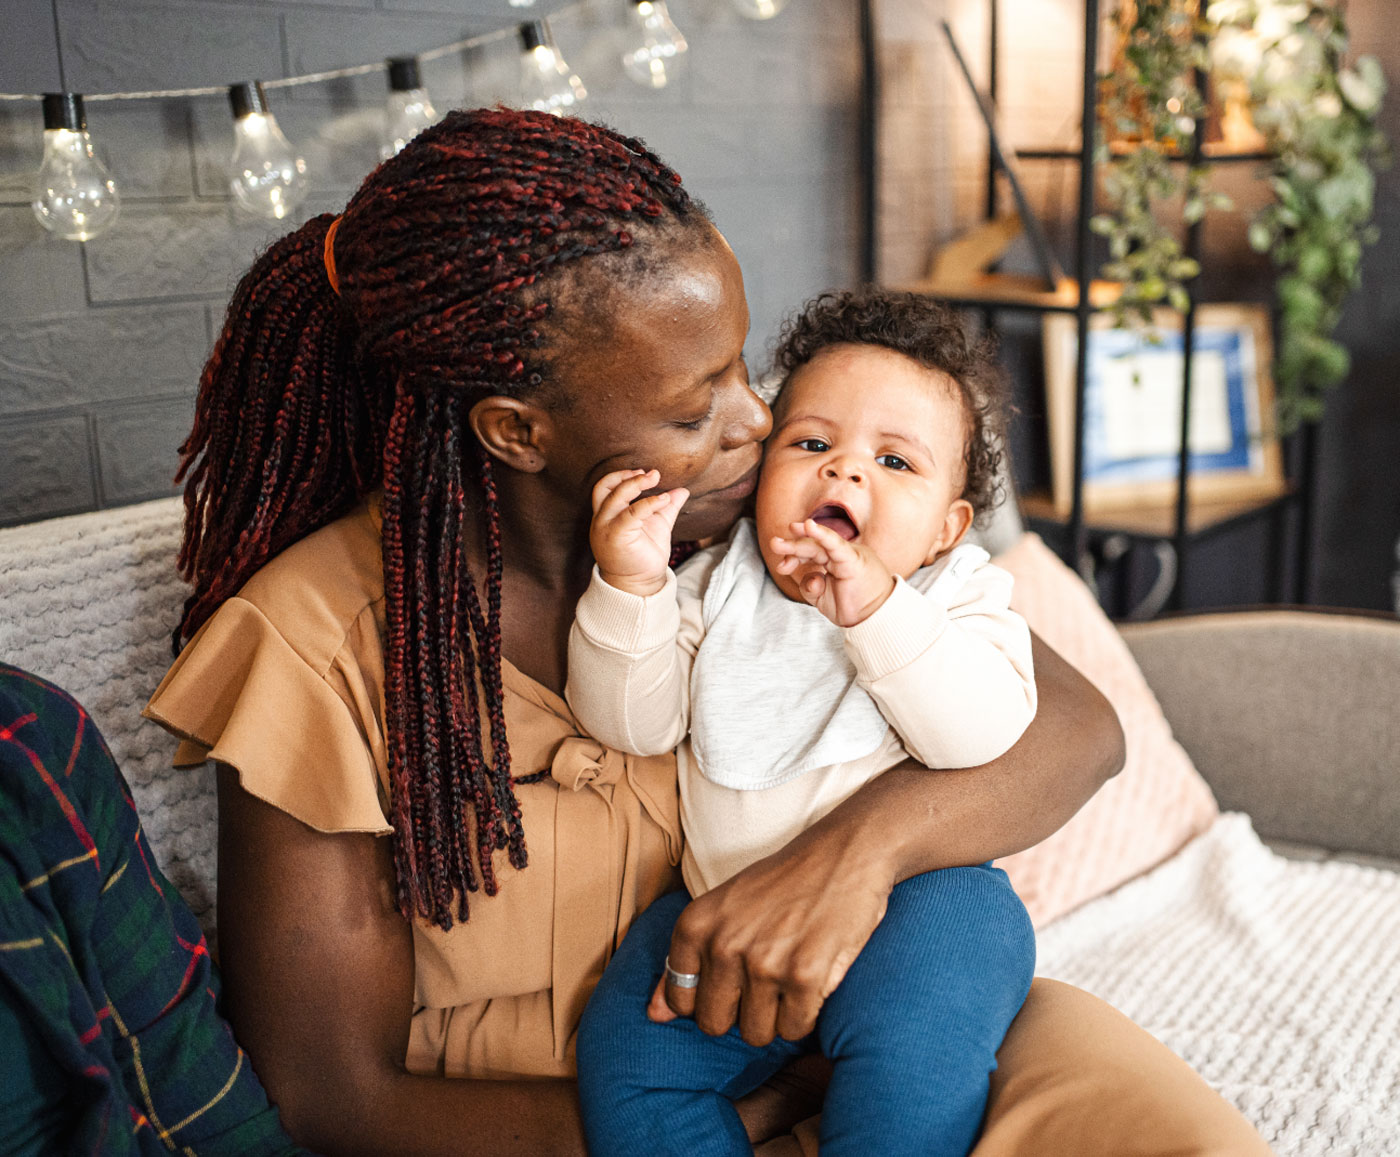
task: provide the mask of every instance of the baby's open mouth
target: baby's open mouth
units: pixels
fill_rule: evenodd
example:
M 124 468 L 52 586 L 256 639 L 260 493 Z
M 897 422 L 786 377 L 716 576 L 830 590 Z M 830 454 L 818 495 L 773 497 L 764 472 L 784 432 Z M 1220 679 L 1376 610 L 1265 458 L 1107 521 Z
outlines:
M 814 521 L 839 535 L 848 542 L 858 537 L 859 532 L 848 512 L 841 506 L 834 504 L 827 504 L 818 508 L 810 517 Z

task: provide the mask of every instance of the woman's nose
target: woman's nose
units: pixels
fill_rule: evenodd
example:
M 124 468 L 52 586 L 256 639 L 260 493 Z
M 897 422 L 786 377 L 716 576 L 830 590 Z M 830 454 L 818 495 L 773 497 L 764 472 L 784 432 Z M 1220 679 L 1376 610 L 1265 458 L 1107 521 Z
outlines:
M 764 440 L 772 430 L 772 416 L 770 408 L 745 382 L 734 391 L 731 413 L 727 414 L 723 429 L 723 447 L 727 450 Z

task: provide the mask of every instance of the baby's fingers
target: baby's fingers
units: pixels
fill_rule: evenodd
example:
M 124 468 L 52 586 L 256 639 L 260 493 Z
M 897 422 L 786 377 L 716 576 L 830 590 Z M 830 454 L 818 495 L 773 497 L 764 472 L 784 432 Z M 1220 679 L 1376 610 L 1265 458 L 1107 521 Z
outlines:
M 643 491 L 659 482 L 659 472 L 655 470 L 644 470 L 637 469 L 612 472 L 606 475 L 595 485 L 592 496 L 595 518 L 606 520 L 614 518 L 631 504 Z
M 784 562 L 791 560 L 802 562 L 808 561 L 824 564 L 828 561 L 827 551 L 820 543 L 809 537 L 784 538 L 776 535 L 771 541 L 773 552 L 781 557 Z
M 803 533 L 823 546 L 832 561 L 844 561 L 855 556 L 855 549 L 851 543 L 833 530 L 812 519 L 807 519 L 801 525 Z

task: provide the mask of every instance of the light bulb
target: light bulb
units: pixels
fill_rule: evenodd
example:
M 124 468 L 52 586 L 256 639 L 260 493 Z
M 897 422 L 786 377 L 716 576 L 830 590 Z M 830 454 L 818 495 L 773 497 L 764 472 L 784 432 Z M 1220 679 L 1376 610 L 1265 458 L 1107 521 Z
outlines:
M 658 89 L 666 86 L 673 77 L 688 46 L 684 36 L 669 17 L 665 0 L 628 0 L 633 18 L 641 33 L 640 43 L 623 53 L 622 62 L 627 75 L 638 84 Z
M 234 117 L 235 148 L 232 156 L 230 188 L 239 205 L 251 214 L 280 220 L 300 203 L 307 193 L 306 164 L 283 134 L 269 108 L 261 82 L 255 81 L 229 87 L 229 97 Z
M 387 116 L 385 136 L 380 149 L 381 159 L 387 159 L 397 154 L 418 133 L 439 119 L 426 89 L 422 84 L 417 58 L 412 57 L 390 58 L 386 63 L 388 71 L 390 89 L 386 107 Z
M 520 24 L 518 32 L 522 47 L 521 66 L 521 83 L 524 107 L 561 115 L 571 111 L 586 98 L 587 92 L 579 77 L 573 74 L 555 46 L 546 21 L 538 20 Z
M 115 221 L 119 208 L 119 195 L 109 172 L 95 156 L 87 130 L 81 94 L 51 93 L 43 97 L 44 135 L 44 157 L 36 181 L 32 210 L 43 228 L 66 240 L 86 241 L 105 231 Z
M 754 20 L 768 20 L 779 14 L 788 0 L 732 0 L 733 5 L 741 15 Z

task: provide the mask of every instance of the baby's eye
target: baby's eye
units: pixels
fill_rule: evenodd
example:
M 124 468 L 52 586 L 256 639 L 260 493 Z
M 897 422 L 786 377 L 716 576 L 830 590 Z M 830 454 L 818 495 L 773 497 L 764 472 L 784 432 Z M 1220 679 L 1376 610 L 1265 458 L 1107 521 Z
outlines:
M 830 447 L 825 441 L 819 438 L 805 438 L 795 443 L 796 447 L 803 450 L 815 453 L 825 452 Z
M 877 457 L 876 461 L 883 466 L 898 471 L 907 471 L 912 469 L 911 465 L 904 459 L 894 454 L 884 454 Z

